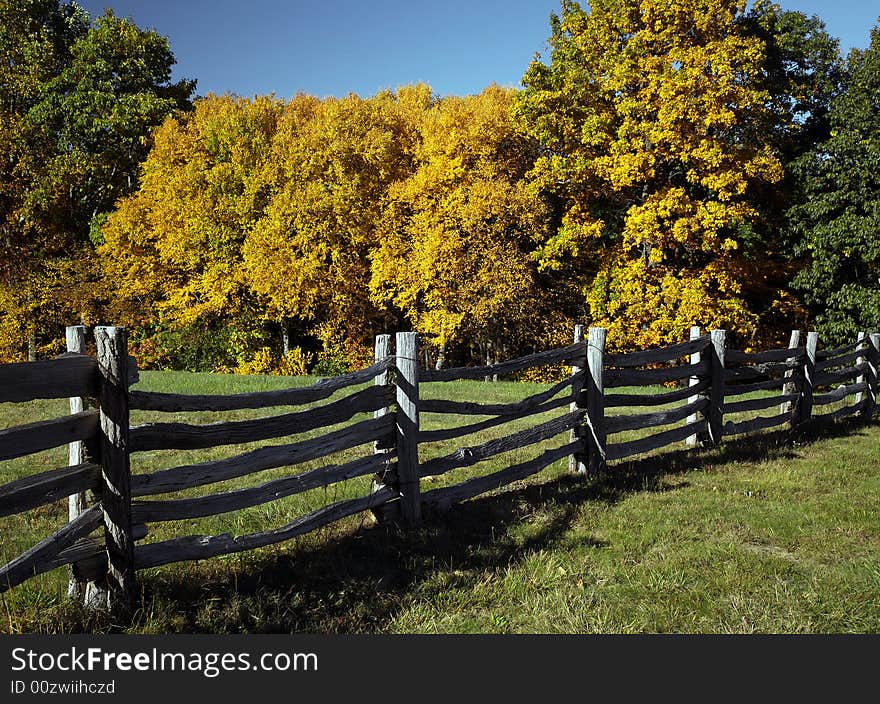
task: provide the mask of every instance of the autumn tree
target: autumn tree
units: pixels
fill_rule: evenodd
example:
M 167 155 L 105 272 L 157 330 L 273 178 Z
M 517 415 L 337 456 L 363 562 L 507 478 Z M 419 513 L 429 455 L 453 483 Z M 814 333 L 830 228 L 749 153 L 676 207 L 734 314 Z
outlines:
M 755 185 L 779 181 L 782 167 L 764 130 L 769 94 L 759 86 L 766 52 L 763 41 L 739 28 L 745 5 L 737 0 L 596 0 L 586 12 L 575 2 L 563 2 L 562 15 L 552 18 L 550 63 L 533 62 L 522 79 L 525 86 L 515 110 L 524 127 L 544 145 L 532 175 L 534 186 L 561 202 L 560 226 L 539 248 L 538 255 L 545 269 L 576 261 L 593 323 L 609 327 L 611 345 L 648 346 L 681 339 L 691 324 L 726 328 L 745 340 L 752 339 L 760 320 L 745 294 L 747 282 L 760 278 L 761 264 L 742 252 L 750 225 L 760 217 L 751 199 Z
M 408 104 L 421 99 L 418 91 L 404 91 L 401 96 L 386 92 L 367 99 L 352 95 L 341 99 L 329 98 L 313 104 L 310 111 L 287 110 L 278 127 L 261 181 L 266 191 L 272 194 L 263 216 L 254 225 L 243 245 L 243 265 L 252 290 L 267 300 L 267 316 L 301 336 L 317 338 L 324 351 L 337 356 L 342 364 L 362 364 L 368 355 L 373 336 L 386 328 L 385 314 L 372 303 L 369 295 L 370 253 L 377 244 L 379 228 L 390 185 L 410 175 L 413 134 L 405 117 Z
M 262 216 L 269 197 L 258 177 L 267 162 L 280 118 L 298 109 L 268 96 L 251 100 L 231 96 L 209 96 L 196 102 L 195 111 L 167 119 L 153 134 L 153 146 L 143 166 L 139 191 L 120 202 L 101 229 L 105 242 L 99 249 L 106 280 L 115 287 L 111 308 L 113 317 L 133 327 L 132 344 L 143 363 L 197 370 L 232 368 L 246 361 L 266 343 L 263 306 L 255 300 L 243 265 L 242 246 L 250 230 Z
M 0 189 L 3 264 L 0 273 L 0 303 L 5 334 L 0 342 L 5 357 L 16 356 L 22 344 L 21 331 L 29 331 L 33 345 L 38 327 L 49 331 L 42 341 L 50 351 L 63 336 L 62 328 L 84 314 L 96 312 L 95 273 L 90 232 L 117 199 L 137 186 L 137 164 L 146 156 L 149 131 L 170 113 L 186 105 L 195 82 L 169 80 L 174 61 L 165 38 L 152 31 L 144 31 L 108 12 L 92 24 L 87 14 L 74 3 L 59 4 L 58 0 L 1 1 L 0 6 L 0 87 L 3 117 L 0 127 L 0 159 L 3 171 Z
M 829 344 L 850 342 L 858 331 L 880 330 L 880 27 L 875 26 L 871 33 L 870 46 L 865 50 L 853 50 L 848 57 L 845 90 L 832 104 L 830 112 L 831 135 L 803 159 L 797 174 L 805 194 L 804 202 L 793 207 L 790 213 L 792 228 L 800 244 L 797 253 L 807 260 L 807 265 L 796 277 L 794 283 L 816 315 L 817 328 Z
M 546 229 L 546 213 L 542 202 L 527 190 L 523 177 L 534 162 L 535 144 L 515 129 L 510 115 L 513 91 L 492 85 L 477 96 L 436 98 L 418 117 L 419 138 L 415 152 L 415 167 L 410 177 L 391 185 L 388 208 L 379 223 L 381 235 L 373 259 L 371 287 L 376 303 L 399 309 L 414 328 L 427 335 L 438 349 L 438 365 L 442 365 L 449 346 L 472 349 L 474 358 L 497 359 L 517 349 L 527 339 L 533 341 L 544 324 L 538 277 L 529 254 Z

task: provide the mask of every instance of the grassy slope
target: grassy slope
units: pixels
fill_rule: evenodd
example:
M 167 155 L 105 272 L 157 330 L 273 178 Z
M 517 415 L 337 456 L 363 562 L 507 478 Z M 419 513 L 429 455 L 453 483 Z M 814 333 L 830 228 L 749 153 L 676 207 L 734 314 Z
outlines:
M 563 461 L 532 479 L 466 503 L 412 533 L 373 524 L 369 516 L 356 517 L 286 544 L 202 562 L 171 565 L 142 573 L 142 601 L 131 630 L 141 632 L 205 631 L 412 632 L 625 632 L 629 631 L 722 632 L 880 632 L 880 481 L 877 425 L 846 423 L 813 442 L 785 442 L 784 434 L 729 443 L 713 451 L 674 451 L 617 465 L 603 481 L 568 476 Z M 55 570 L 0 596 L 3 631 L 107 630 L 112 626 L 65 603 L 65 570 Z M 151 526 L 150 541 L 185 533 L 264 530 L 333 499 L 363 494 L 370 480 L 362 479 L 225 516 Z M 281 378 L 145 373 L 140 388 L 221 394 L 280 387 L 292 382 Z M 0 557 L 8 560 L 65 521 L 66 505 L 61 503 L 0 520 Z M 492 401 L 516 400 L 540 388 L 508 383 L 459 382 L 424 386 L 423 396 Z M 247 445 L 193 453 L 173 452 L 136 454 L 135 472 L 233 454 Z M 0 426 L 66 413 L 64 401 L 0 406 Z M 61 449 L 0 464 L 3 480 L 65 464 L 67 454 Z M 538 449 L 528 449 L 427 484 L 425 488 L 502 467 L 534 455 Z M 205 493 L 254 484 L 252 477 L 194 491 Z M 425 416 L 425 428 L 475 420 Z M 234 414 L 199 414 L 199 421 L 255 416 L 260 411 Z M 455 441 L 423 449 L 426 457 L 453 451 Z M 471 444 L 511 432 L 503 425 L 466 442 Z M 285 470 L 268 470 L 256 482 L 283 475 Z M 137 414 L 136 423 L 160 419 L 157 414 Z M 347 460 L 370 449 L 347 452 Z M 519 427 L 542 420 L 534 416 Z

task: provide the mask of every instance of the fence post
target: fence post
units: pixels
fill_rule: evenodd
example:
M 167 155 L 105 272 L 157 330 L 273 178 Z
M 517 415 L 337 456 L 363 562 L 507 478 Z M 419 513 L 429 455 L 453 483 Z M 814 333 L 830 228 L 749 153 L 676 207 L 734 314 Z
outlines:
M 101 498 L 104 520 L 104 531 L 108 560 L 108 605 L 112 610 L 124 613 L 131 608 L 135 585 L 134 552 L 132 527 L 130 482 L 128 378 L 127 330 L 122 327 L 95 327 L 95 336 L 100 383 L 99 395 L 100 409 L 100 449 L 102 472 Z
M 709 443 L 713 445 L 720 443 L 723 436 L 723 416 L 725 376 L 726 341 L 726 330 L 711 330 L 710 364 L 711 384 L 709 392 L 708 437 Z
M 880 371 L 880 333 L 872 333 L 868 335 L 867 366 L 865 377 L 867 384 L 866 397 L 864 415 L 866 421 L 870 423 L 877 406 L 878 384 L 878 371 Z
M 378 363 L 387 357 L 389 353 L 390 341 L 391 336 L 387 334 L 380 334 L 375 337 L 374 354 L 374 362 Z M 374 454 L 388 454 L 391 448 L 388 445 L 388 441 L 376 440 L 374 443 Z M 385 386 L 389 384 L 389 372 L 385 370 L 375 377 L 374 384 L 378 386 Z M 372 485 L 372 491 L 377 491 L 385 486 L 384 477 L 378 474 L 374 478 Z M 386 415 L 390 412 L 390 408 L 386 407 L 378 410 L 374 411 L 374 418 L 379 418 Z M 382 520 L 380 512 L 374 511 L 374 515 L 378 520 Z
M 857 333 L 857 345 L 856 349 L 864 353 L 856 358 L 855 365 L 863 364 L 867 364 L 868 347 L 869 347 L 866 333 L 862 331 Z M 864 403 L 868 395 L 860 391 L 855 394 L 854 399 L 854 404 L 857 405 Z M 855 378 L 855 383 L 865 383 L 867 380 L 867 369 Z M 861 413 L 864 415 L 864 406 Z
M 68 576 L 68 598 L 82 601 L 88 607 L 97 607 L 102 604 L 106 604 L 107 595 L 104 587 L 93 581 L 81 582 L 76 575 L 76 565 L 70 565 Z M 86 327 L 81 325 L 66 327 L 66 352 L 81 354 L 86 354 Z M 97 453 L 94 447 L 89 448 L 83 440 L 69 443 L 68 465 L 73 466 L 84 463 Z M 90 498 L 88 492 L 79 492 L 68 497 L 68 509 L 69 521 L 73 521 L 88 508 Z M 75 414 L 85 410 L 86 402 L 83 397 L 69 397 L 70 414 Z
M 387 357 L 389 353 L 390 341 L 391 336 L 388 334 L 380 334 L 375 337 L 374 356 L 374 362 L 378 363 Z M 389 372 L 385 370 L 375 377 L 374 385 L 383 386 L 389 385 Z M 379 440 L 374 443 L 374 452 L 378 454 L 381 453 L 386 453 L 388 448 L 384 446 Z M 374 418 L 379 418 L 389 413 L 389 408 L 385 407 L 374 412 Z
M 66 352 L 84 354 L 86 349 L 86 328 L 80 325 L 66 327 Z M 85 491 L 68 496 L 68 511 L 69 523 L 74 520 L 87 508 L 87 497 Z M 84 441 L 69 442 L 68 466 L 74 466 L 86 462 L 86 450 Z M 68 599 L 78 599 L 84 596 L 84 587 L 75 576 L 73 565 L 70 565 L 68 575 Z M 71 415 L 82 412 L 85 408 L 85 403 L 83 397 L 69 397 L 69 406 Z
M 584 451 L 570 455 L 568 464 L 570 472 L 583 474 L 587 474 L 587 465 L 585 461 L 586 456 Z M 572 380 L 572 401 L 570 405 L 570 411 L 573 412 L 579 408 L 583 408 L 583 380 L 579 381 Z M 584 326 L 577 323 L 574 327 L 573 343 L 580 343 L 584 341 Z M 570 442 L 574 442 L 579 438 L 583 438 L 584 425 L 582 424 L 570 430 Z M 573 377 L 582 372 L 584 368 L 574 363 L 571 368 L 571 373 Z
M 689 333 L 689 340 L 693 341 L 700 338 L 701 330 L 699 326 L 691 326 Z M 701 360 L 701 352 L 698 351 L 691 354 L 689 360 L 690 364 L 698 364 Z M 686 445 L 697 445 L 699 437 L 695 434 L 686 438 Z M 689 380 L 689 386 L 696 386 L 700 381 L 699 376 L 692 376 Z M 691 414 L 686 420 L 686 424 L 696 422 L 698 418 L 698 414 Z M 699 400 L 700 396 L 695 395 L 688 398 L 687 403 L 693 403 Z
M 815 372 L 816 354 L 818 343 L 818 332 L 808 332 L 806 339 L 806 356 L 802 373 L 802 383 L 795 425 L 800 425 L 810 420 L 812 416 L 813 402 L 813 382 L 815 378 Z
M 401 495 L 401 508 L 404 521 L 411 526 L 417 524 L 421 517 L 421 506 L 419 476 L 418 441 L 419 424 L 418 332 L 397 332 L 396 337 L 396 366 L 398 371 L 395 376 L 397 407 L 396 415 L 397 425 L 397 451 L 399 491 Z
M 588 332 L 587 357 L 587 392 L 586 396 L 588 429 L 588 470 L 590 475 L 595 476 L 603 472 L 606 467 L 606 452 L 607 436 L 604 420 L 604 401 L 603 356 L 607 332 L 605 328 L 591 327 Z
M 792 416 L 791 424 L 794 425 L 796 408 L 798 406 L 790 401 L 785 401 L 780 404 L 780 414 L 790 412 Z M 791 330 L 788 348 L 791 349 L 798 347 L 800 343 L 801 330 Z M 781 391 L 783 395 L 788 395 L 793 393 L 796 385 L 792 382 L 787 382 L 783 384 Z M 784 378 L 795 378 L 795 369 L 788 369 L 784 374 Z

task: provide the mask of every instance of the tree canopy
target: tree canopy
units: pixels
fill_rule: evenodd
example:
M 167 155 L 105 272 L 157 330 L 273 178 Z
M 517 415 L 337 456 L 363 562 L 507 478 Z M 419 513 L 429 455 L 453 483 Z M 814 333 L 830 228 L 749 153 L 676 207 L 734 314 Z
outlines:
M 782 176 L 782 165 L 761 125 L 767 124 L 769 95 L 759 81 L 765 54 L 763 42 L 741 29 L 742 7 L 736 0 L 600 0 L 585 11 L 575 2 L 564 2 L 561 16 L 553 18 L 550 65 L 534 61 L 524 77 L 525 89 L 519 97 L 518 112 L 525 129 L 546 147 L 532 174 L 536 187 L 556 191 L 564 202 L 561 227 L 550 235 L 541 250 L 542 265 L 551 268 L 566 258 L 578 259 L 593 322 L 608 327 L 612 344 L 646 346 L 681 339 L 692 324 L 726 328 L 750 340 L 759 321 L 748 300 L 743 284 L 754 277 L 744 251 L 743 232 L 760 218 L 751 196 L 757 184 L 778 182 Z
M 0 157 L 2 173 L 0 225 L 0 305 L 4 314 L 0 342 L 6 356 L 15 356 L 23 341 L 16 332 L 29 329 L 33 337 L 38 330 L 97 313 L 100 305 L 90 235 L 118 198 L 137 188 L 138 166 L 149 150 L 149 131 L 173 112 L 187 106 L 195 81 L 171 82 L 172 55 L 166 39 L 155 32 L 138 29 L 131 21 L 115 17 L 110 11 L 93 22 L 76 3 L 60 3 L 56 0 L 0 0 Z M 53 347 L 59 339 L 51 334 L 44 342 Z
M 811 150 L 801 162 L 797 174 L 805 194 L 804 202 L 793 207 L 790 213 L 791 225 L 799 243 L 798 251 L 808 262 L 795 278 L 795 284 L 815 312 L 818 330 L 830 340 L 843 341 L 858 331 L 876 331 L 880 326 L 880 172 L 880 26 L 872 29 L 870 47 L 865 50 L 853 50 L 848 57 L 845 91 L 833 101 L 829 114 L 830 136 Z
M 195 81 L 171 79 L 174 58 L 166 39 L 108 11 L 94 21 L 76 5 L 55 0 L 0 1 L 0 359 L 20 359 L 28 337 L 32 353 L 59 352 L 65 324 L 100 321 L 128 325 L 133 350 L 143 366 L 248 372 L 336 372 L 368 362 L 374 334 L 409 328 L 422 332 L 425 363 L 440 365 L 515 356 L 568 341 L 573 322 L 607 327 L 611 348 L 647 347 L 681 340 L 692 325 L 726 328 L 739 347 L 783 343 L 789 329 L 817 323 L 834 340 L 880 324 L 878 273 L 878 29 L 869 48 L 844 60 L 820 18 L 756 0 L 594 0 L 588 7 L 566 0 L 550 21 L 549 55 L 528 65 L 521 90 L 492 85 L 474 96 L 437 96 L 426 84 L 343 98 L 207 95 L 190 103 Z

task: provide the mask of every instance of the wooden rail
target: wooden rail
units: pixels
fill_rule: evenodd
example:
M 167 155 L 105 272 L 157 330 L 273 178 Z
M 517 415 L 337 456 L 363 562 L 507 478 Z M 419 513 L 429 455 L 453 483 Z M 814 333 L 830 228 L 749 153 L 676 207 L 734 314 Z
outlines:
M 455 468 L 470 466 L 501 453 L 535 444 L 576 427 L 586 412 L 577 410 L 532 427 L 477 446 L 462 448 L 446 456 L 427 461 L 421 465 L 421 477 L 443 474 Z
M 699 398 L 698 400 L 676 408 L 652 413 L 612 416 L 605 419 L 606 432 L 610 434 L 665 425 L 682 420 L 693 414 L 706 410 L 709 405 L 709 399 Z
M 0 365 L 0 402 L 12 402 L 16 403 L 40 399 L 66 398 L 72 396 L 96 396 L 98 387 L 98 366 L 94 358 L 78 354 L 66 354 L 52 360 L 28 362 Z
M 707 424 L 706 420 L 700 420 L 681 427 L 664 431 L 635 440 L 610 444 L 606 452 L 606 459 L 610 461 L 644 453 L 661 448 L 676 442 L 681 441 L 692 435 L 696 435 L 706 430 Z
M 608 366 L 629 368 L 671 361 L 700 352 L 708 348 L 711 343 L 709 336 L 703 336 L 689 341 L 655 349 L 627 353 L 604 355 L 604 363 Z
M 95 436 L 99 423 L 99 414 L 95 411 L 86 411 L 63 418 L 35 422 L 6 429 L 0 431 L 0 461 L 16 458 L 61 446 L 76 441 L 89 439 Z
M 131 484 L 133 497 L 173 492 L 236 478 L 268 469 L 299 464 L 383 438 L 394 431 L 395 425 L 393 416 L 384 416 L 374 419 L 366 420 L 320 436 L 285 445 L 264 447 L 228 458 L 133 476 Z
M 197 560 L 249 550 L 288 540 L 344 518 L 381 505 L 400 496 L 394 488 L 385 487 L 364 497 L 336 502 L 302 516 L 279 528 L 235 537 L 225 534 L 208 536 L 204 535 L 194 535 L 136 546 L 135 561 L 138 568 L 142 569 L 185 560 Z
M 553 399 L 539 405 L 531 405 L 523 410 L 504 414 L 471 424 L 449 428 L 419 432 L 418 437 L 419 443 L 427 443 L 448 440 L 464 436 L 506 423 L 516 419 L 521 419 L 533 415 L 537 415 L 569 405 L 569 398 L 562 397 L 557 399 Z
M 88 489 L 96 490 L 100 487 L 101 469 L 99 465 L 89 462 L 31 475 L 8 483 L 0 487 L 0 516 L 11 515 L 44 505 Z
M 545 451 L 539 456 L 534 459 L 513 465 L 505 469 L 483 476 L 470 479 L 450 487 L 442 488 L 427 492 L 422 495 L 423 503 L 429 507 L 438 507 L 445 508 L 453 504 L 499 488 L 537 473 L 551 464 L 565 457 L 578 450 L 580 443 L 576 441 L 567 444 L 555 449 Z
M 693 376 L 705 376 L 709 369 L 709 361 L 705 360 L 698 363 L 677 366 L 635 370 L 623 369 L 612 369 L 606 370 L 604 375 L 605 387 L 645 386 L 684 379 Z
M 604 394 L 605 407 L 629 407 L 662 405 L 686 399 L 695 394 L 707 390 L 711 384 L 710 379 L 701 379 L 694 385 L 673 391 L 650 394 Z
M 519 416 L 538 407 L 575 383 L 582 383 L 585 372 L 581 371 L 559 382 L 546 391 L 529 396 L 519 402 L 503 404 L 486 404 L 471 402 L 425 399 L 421 400 L 420 406 L 422 412 L 443 413 L 452 413 L 462 415 L 484 415 Z
M 393 403 L 393 390 L 386 387 L 370 387 L 322 407 L 265 418 L 241 421 L 224 421 L 202 425 L 179 423 L 154 423 L 133 427 L 131 433 L 132 452 L 162 449 L 200 449 L 231 444 L 252 442 L 301 433 L 349 420 L 357 414 L 376 411 Z
M 197 411 L 223 411 L 301 405 L 326 399 L 334 393 L 345 388 L 369 382 L 393 366 L 394 358 L 388 357 L 365 369 L 340 376 L 320 380 L 311 386 L 259 392 L 227 395 L 190 395 L 134 391 L 130 392 L 130 409 L 166 412 Z
M 102 524 L 102 512 L 100 507 L 93 507 L 53 534 L 38 543 L 21 555 L 0 568 L 0 593 L 30 578 L 62 564 L 58 559 L 59 553 L 79 539 L 97 529 Z
M 220 514 L 270 502 L 315 488 L 322 487 L 352 478 L 380 472 L 391 461 L 391 455 L 372 455 L 339 465 L 332 465 L 267 482 L 258 486 L 188 499 L 132 502 L 132 520 L 144 523 L 202 517 Z
M 443 370 L 424 370 L 421 375 L 421 380 L 426 382 L 439 381 L 450 381 L 462 379 L 480 379 L 490 376 L 497 376 L 513 373 L 527 369 L 553 364 L 569 362 L 585 357 L 585 347 L 583 343 L 576 343 L 567 347 L 532 354 L 506 362 L 474 367 L 460 367 Z

